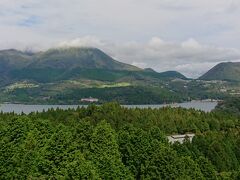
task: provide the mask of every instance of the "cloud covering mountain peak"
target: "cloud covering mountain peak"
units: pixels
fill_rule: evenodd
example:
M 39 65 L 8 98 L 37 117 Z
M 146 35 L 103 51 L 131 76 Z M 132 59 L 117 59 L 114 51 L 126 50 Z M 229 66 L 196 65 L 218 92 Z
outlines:
M 142 68 L 146 68 L 150 67 L 157 71 L 177 70 L 189 77 L 198 77 L 204 73 L 210 68 L 220 62 L 229 61 L 236 61 L 240 60 L 240 52 L 238 49 L 228 48 L 221 48 L 213 46 L 205 45 L 200 43 L 196 40 L 192 38 L 189 39 L 180 43 L 176 42 L 172 42 L 166 41 L 158 37 L 152 37 L 149 41 L 145 42 L 131 42 L 121 43 L 105 41 L 93 36 L 85 36 L 87 37 L 78 38 L 58 43 L 57 46 L 60 47 L 66 46 L 67 47 L 96 47 L 101 49 L 115 58 L 120 61 L 141 67 Z

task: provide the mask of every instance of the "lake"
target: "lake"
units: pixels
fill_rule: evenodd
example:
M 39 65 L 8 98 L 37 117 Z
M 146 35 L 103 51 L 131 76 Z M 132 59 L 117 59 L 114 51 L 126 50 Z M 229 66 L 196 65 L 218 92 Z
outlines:
M 72 108 L 75 109 L 79 106 L 87 106 L 85 105 L 32 105 L 14 104 L 1 104 L 0 107 L 0 111 L 5 112 L 13 112 L 18 113 L 18 114 L 23 112 L 27 114 L 31 113 L 32 112 L 42 112 L 43 110 L 47 110 L 52 108 L 55 109 L 57 108 L 64 109 Z M 149 105 L 123 105 L 124 107 L 133 108 L 137 108 L 135 107 L 142 108 L 161 108 L 167 106 L 175 107 L 192 108 L 203 111 L 208 112 L 212 111 L 216 106 L 217 104 L 217 102 L 202 101 L 190 101 L 192 102 L 178 103 L 173 104 Z

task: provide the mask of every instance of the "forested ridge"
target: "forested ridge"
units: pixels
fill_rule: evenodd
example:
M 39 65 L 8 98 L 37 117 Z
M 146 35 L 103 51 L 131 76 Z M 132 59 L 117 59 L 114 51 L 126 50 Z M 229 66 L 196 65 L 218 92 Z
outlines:
M 240 179 L 240 127 L 239 116 L 234 114 L 219 110 L 209 113 L 191 109 L 173 108 L 167 107 L 159 109 L 130 109 L 122 107 L 116 103 L 110 103 L 99 106 L 91 105 L 86 108 L 79 108 L 75 110 L 50 110 L 46 112 L 16 115 L 12 113 L 0 113 L 0 179 L 185 179 Z M 183 144 L 169 144 L 166 135 L 194 133 L 196 134 L 191 144 L 188 140 Z
M 216 108 L 217 111 L 224 111 L 224 112 L 229 114 L 233 114 L 237 116 L 240 116 L 240 97 L 230 97 L 232 98 L 227 98 L 227 99 L 219 103 L 218 104 Z

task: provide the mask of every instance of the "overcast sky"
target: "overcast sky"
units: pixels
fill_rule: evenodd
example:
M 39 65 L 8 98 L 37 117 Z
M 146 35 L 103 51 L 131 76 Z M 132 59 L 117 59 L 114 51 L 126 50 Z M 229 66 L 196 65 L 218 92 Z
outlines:
M 238 61 L 240 58 L 240 0 L 117 0 L 10 0 L 0 0 L 0 49 L 14 48 L 22 50 L 30 49 L 35 50 L 42 50 L 53 47 L 62 46 L 92 46 L 100 48 L 118 60 L 124 62 L 142 67 L 151 67 L 157 71 L 176 70 L 189 77 L 197 77 L 219 62 L 226 61 Z

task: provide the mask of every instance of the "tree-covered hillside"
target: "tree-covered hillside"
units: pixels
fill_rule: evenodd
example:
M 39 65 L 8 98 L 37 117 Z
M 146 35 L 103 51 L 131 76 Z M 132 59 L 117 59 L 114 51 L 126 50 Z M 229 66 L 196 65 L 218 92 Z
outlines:
M 41 113 L 32 113 L 28 115 L 4 114 L 0 113 L 0 179 L 240 179 L 240 151 L 239 147 L 240 139 L 240 129 L 239 116 L 233 115 L 223 112 L 215 112 L 207 113 L 200 111 L 177 108 L 147 109 L 129 109 L 122 107 L 115 103 L 111 103 L 100 106 L 91 105 L 86 108 L 79 108 L 76 110 L 51 110 Z M 183 144 L 169 144 L 165 135 L 190 133 L 196 134 L 192 142 L 187 141 Z
M 207 80 L 218 80 L 235 81 L 240 81 L 240 63 L 238 62 L 225 62 L 227 63 L 222 63 L 218 64 L 215 66 L 202 76 L 201 75 L 200 79 Z
M 216 111 L 223 111 L 227 113 L 236 115 L 240 116 L 240 97 L 231 97 L 233 98 L 229 98 L 219 103 L 216 108 Z

